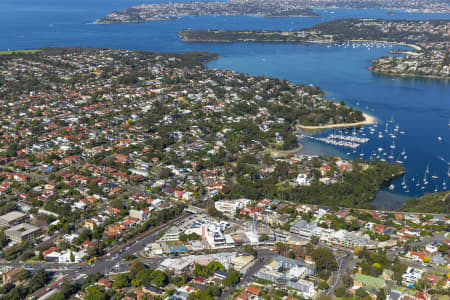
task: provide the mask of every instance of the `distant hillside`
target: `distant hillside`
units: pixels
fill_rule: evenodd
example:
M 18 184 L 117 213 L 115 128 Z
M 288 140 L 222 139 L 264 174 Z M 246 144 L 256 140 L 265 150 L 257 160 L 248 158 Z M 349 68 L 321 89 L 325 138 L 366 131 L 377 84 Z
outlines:
M 182 30 L 179 34 L 180 38 L 187 42 L 292 42 L 299 43 L 303 42 L 322 43 L 342 43 L 355 40 L 367 40 L 413 44 L 426 43 L 446 42 L 450 41 L 450 37 L 447 32 L 450 25 L 450 20 L 397 20 L 375 19 L 340 19 L 318 24 L 310 28 L 289 31 L 271 30 Z

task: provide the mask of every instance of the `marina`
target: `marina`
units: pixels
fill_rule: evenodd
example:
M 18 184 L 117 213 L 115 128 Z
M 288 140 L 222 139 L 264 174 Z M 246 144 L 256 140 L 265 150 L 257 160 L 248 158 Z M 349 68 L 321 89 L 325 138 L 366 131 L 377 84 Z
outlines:
M 395 122 L 393 116 L 389 120 L 385 122 L 378 120 L 375 124 L 364 126 L 349 128 L 333 129 L 317 132 L 310 134 L 303 133 L 301 143 L 308 143 L 308 141 L 324 144 L 338 149 L 346 158 L 359 158 L 365 160 L 377 160 L 401 164 L 406 168 L 405 174 L 400 178 L 386 187 L 389 192 L 396 192 L 413 196 L 427 192 L 443 191 L 447 190 L 447 180 L 450 180 L 450 164 L 442 155 L 438 155 L 435 163 L 431 164 L 427 161 L 422 171 L 414 175 L 412 171 L 408 168 L 409 163 L 407 148 L 403 137 L 407 135 L 407 131 L 403 129 Z M 422 173 L 422 180 L 415 179 L 421 177 L 419 173 Z M 356 102 L 357 106 L 360 102 Z M 398 137 L 395 133 L 399 133 Z

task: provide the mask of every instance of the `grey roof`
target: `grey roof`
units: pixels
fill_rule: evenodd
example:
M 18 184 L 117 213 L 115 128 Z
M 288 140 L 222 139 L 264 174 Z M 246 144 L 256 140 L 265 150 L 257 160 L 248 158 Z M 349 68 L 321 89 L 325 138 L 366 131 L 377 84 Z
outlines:
M 17 235 L 24 236 L 30 233 L 40 230 L 40 228 L 30 224 L 24 223 L 22 223 L 6 230 L 5 233 L 13 233 Z
M 401 295 L 402 296 L 401 292 L 400 292 L 396 290 L 392 290 L 390 294 L 389 295 L 387 300 L 396 300 L 400 299 Z
M 10 222 L 16 220 L 16 219 L 24 217 L 25 215 L 24 213 L 17 211 L 12 211 L 4 215 L 0 216 L 0 219 L 4 220 L 9 223 Z
M 309 223 L 305 220 L 302 219 L 300 220 L 294 224 L 293 223 L 292 227 L 303 228 Z
M 148 284 L 144 286 L 146 287 L 145 288 L 148 290 L 158 294 L 162 294 L 164 291 L 161 289 L 152 285 Z
M 305 267 L 312 270 L 316 270 L 316 268 L 314 265 L 306 263 L 304 260 L 294 259 L 289 258 L 282 256 L 277 256 L 273 259 L 275 260 L 286 264 L 293 265 L 301 267 Z
M 215 275 L 216 274 L 220 276 L 225 277 L 229 274 L 225 271 L 223 271 L 219 269 L 215 271 Z

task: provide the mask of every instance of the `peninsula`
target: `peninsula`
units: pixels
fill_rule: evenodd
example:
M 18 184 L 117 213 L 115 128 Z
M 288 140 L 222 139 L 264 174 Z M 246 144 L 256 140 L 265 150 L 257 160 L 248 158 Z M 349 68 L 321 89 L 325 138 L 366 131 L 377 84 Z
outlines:
M 231 0 L 224 2 L 173 2 L 153 4 L 145 4 L 134 6 L 123 11 L 114 11 L 107 16 L 94 22 L 96 24 L 126 23 L 135 22 L 143 22 L 151 20 L 166 20 L 189 16 L 227 15 L 227 16 L 250 15 L 257 15 L 267 17 L 317 17 L 321 15 L 309 8 L 305 8 L 303 5 L 285 0 L 266 1 L 252 0 L 248 1 L 240 0 Z
M 302 43 L 321 43 L 344 44 L 348 45 L 353 42 L 371 42 L 390 43 L 410 46 L 415 52 L 409 51 L 404 57 L 386 57 L 373 61 L 369 68 L 372 72 L 403 76 L 417 76 L 443 78 L 450 78 L 449 58 L 450 54 L 450 38 L 448 31 L 450 20 L 397 20 L 375 19 L 341 19 L 319 24 L 309 28 L 290 31 L 262 30 L 184 30 L 179 33 L 180 38 L 187 42 L 279 42 Z
M 334 124 L 322 125 L 310 126 L 298 124 L 297 127 L 298 129 L 307 130 L 316 130 L 321 129 L 336 128 L 351 127 L 367 125 L 373 124 L 376 122 L 376 118 L 368 114 L 364 113 L 363 114 L 364 120 L 362 121 L 351 123 L 344 123 Z
M 222 15 L 234 16 L 239 15 L 258 15 L 268 17 L 314 17 L 320 15 L 311 9 L 335 8 L 380 9 L 399 9 L 409 12 L 450 13 L 450 3 L 445 0 L 419 0 L 415 1 L 403 0 L 390 1 L 386 0 L 354 0 L 350 1 L 344 0 L 264 0 L 231 0 L 229 1 L 201 2 L 200 1 L 188 2 L 174 2 L 151 4 L 144 4 L 138 5 L 128 8 L 123 11 L 113 11 L 108 15 L 95 21 L 94 24 L 109 24 L 118 23 L 141 22 L 152 20 L 167 20 L 174 19 L 186 16 L 199 16 Z
M 374 293 L 378 299 L 427 299 L 447 293 L 448 240 L 444 240 L 450 220 L 448 214 L 448 192 L 413 200 L 403 207 L 408 211 L 424 211 L 428 213 L 377 210 L 370 202 L 378 190 L 405 171 L 400 163 L 301 154 L 295 133 L 296 125 L 316 126 L 360 122 L 369 117 L 341 102 L 327 101 L 321 88 L 263 76 L 254 76 L 233 71 L 207 69 L 204 64 L 218 55 L 201 52 L 174 54 L 87 48 L 56 48 L 7 52 L 0 56 L 0 264 L 3 274 L 0 293 L 2 299 L 129 299 L 208 300 L 261 298 L 277 300 L 328 299 L 325 294 L 341 299 L 369 299 Z M 352 135 L 352 146 L 363 139 Z
M 0 181 L 23 180 L 24 184 L 35 177 L 44 180 L 66 176 L 78 178 L 95 194 L 107 194 L 118 188 L 108 199 L 123 198 L 130 191 L 140 190 L 139 186 L 146 186 L 157 197 L 171 196 L 173 192 L 159 185 L 175 186 L 197 199 L 210 195 L 229 194 L 238 197 L 259 198 L 269 194 L 280 197 L 311 199 L 317 204 L 336 204 L 336 193 L 340 195 L 340 202 L 350 206 L 366 207 L 380 187 L 404 169 L 399 165 L 380 162 L 366 162 L 356 179 L 367 178 L 362 182 L 346 182 L 343 176 L 346 172 L 338 172 L 323 182 L 336 182 L 316 190 L 317 186 L 291 189 L 289 178 L 293 179 L 300 170 L 286 165 L 299 149 L 296 125 L 315 126 L 350 124 L 364 121 L 363 113 L 340 102 L 334 102 L 323 98 L 324 93 L 320 88 L 262 76 L 253 76 L 232 71 L 207 69 L 202 63 L 218 56 L 207 53 L 168 54 L 121 50 L 74 48 L 57 48 L 31 53 L 16 52 L 0 56 L 0 103 L 2 119 L 0 133 Z M 70 213 L 70 206 L 80 199 L 76 196 L 66 204 L 39 197 L 39 208 L 62 214 Z M 93 174 L 109 183 L 106 191 L 98 183 L 82 178 Z M 263 155 L 272 152 L 287 154 L 286 160 L 274 161 Z M 23 192 L 31 195 L 30 203 L 42 193 L 24 187 Z M 345 182 L 346 186 L 361 185 L 362 189 L 348 189 L 337 183 Z M 306 161 L 300 168 L 311 170 L 315 167 Z M 284 184 L 280 184 L 276 178 L 289 169 L 289 173 L 283 175 Z M 12 184 L 4 193 L 21 190 Z M 90 195 L 89 191 L 81 187 L 79 192 L 86 197 Z M 215 171 L 223 175 L 201 177 Z M 328 175 L 314 174 L 317 180 Z M 9 198 L 8 203 L 17 198 Z

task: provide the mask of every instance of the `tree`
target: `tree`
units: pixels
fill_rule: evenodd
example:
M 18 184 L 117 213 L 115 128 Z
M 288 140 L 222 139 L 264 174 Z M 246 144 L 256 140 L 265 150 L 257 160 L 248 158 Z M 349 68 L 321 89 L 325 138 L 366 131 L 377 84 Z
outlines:
M 126 275 L 124 274 L 120 274 L 118 275 L 117 275 L 113 283 L 113 288 L 116 289 L 122 288 L 127 286 L 129 285 L 129 281 Z
M 222 292 L 222 289 L 220 287 L 213 285 L 209 286 L 210 292 L 213 297 L 217 297 L 221 296 Z
M 346 292 L 345 293 L 345 289 L 344 287 L 340 287 L 338 288 L 337 288 L 334 294 L 335 296 L 340 298 L 344 297 L 344 296 Z
M 368 295 L 364 288 L 360 288 L 356 290 L 356 296 L 360 298 L 364 298 L 368 296 Z
M 48 282 L 49 278 L 47 274 L 44 270 L 40 269 L 35 274 L 30 280 L 28 283 L 28 289 L 33 292 L 37 290 L 42 287 Z
M 269 238 L 270 237 L 266 234 L 264 233 L 259 236 L 259 241 L 267 241 Z
M 239 282 L 240 280 L 241 273 L 237 271 L 232 269 L 233 270 L 230 270 L 228 274 L 222 281 L 223 285 L 229 287 Z
M 425 263 L 429 263 L 430 261 L 430 257 L 426 256 L 423 258 L 423 262 Z
M 186 283 L 190 280 L 190 278 L 188 274 L 185 273 L 181 276 L 173 277 L 172 279 L 172 283 L 173 283 L 179 287 L 180 287 Z
M 256 256 L 257 256 L 257 252 L 255 248 L 250 245 L 245 245 L 243 249 L 244 252 L 251 255 Z
M 316 266 L 319 271 L 324 270 L 330 271 L 331 270 L 335 270 L 338 266 L 336 260 L 332 251 L 330 248 L 322 247 L 318 247 L 311 252 L 311 255 L 316 264 Z
M 124 205 L 121 199 L 117 198 L 116 198 L 111 201 L 111 206 L 114 208 L 120 209 L 124 209 Z
M 28 251 L 24 253 L 21 258 L 22 261 L 26 261 L 34 257 L 35 256 L 33 252 L 32 251 Z
M 447 244 L 441 244 L 440 246 L 439 244 L 438 251 L 439 251 L 443 253 L 446 253 L 447 252 L 449 248 Z
M 376 298 L 378 300 L 384 300 L 386 299 L 386 295 L 384 289 L 382 289 L 384 288 L 380 289 Z
M 363 248 L 356 248 L 354 251 L 354 255 L 359 256 L 359 252 L 360 254 L 362 250 L 363 252 Z
M 214 272 L 219 269 L 223 271 L 225 270 L 224 266 L 219 262 L 215 261 L 210 262 L 207 266 L 207 268 L 213 271 Z
M 75 261 L 75 257 L 73 253 L 74 252 L 70 252 L 70 261 L 73 262 Z
M 194 268 L 194 275 L 203 277 L 207 277 L 211 275 L 212 275 L 211 268 L 210 270 L 207 266 L 199 265 L 201 264 L 196 264 Z
M 132 279 L 136 278 L 136 274 L 140 271 L 147 268 L 143 263 L 139 262 L 135 262 L 130 266 L 130 270 L 129 274 Z
M 402 278 L 402 276 L 406 270 L 408 266 L 400 262 L 400 260 L 396 257 L 392 266 L 392 270 L 394 273 L 394 278 L 397 282 L 401 282 Z
M 96 288 L 95 287 L 91 287 L 87 289 L 88 291 L 88 295 L 84 298 L 87 300 L 105 300 L 106 298 L 105 294 Z
M 140 281 L 142 284 L 146 284 L 150 281 L 150 277 L 152 273 L 153 272 L 149 271 L 151 270 L 146 268 L 139 271 L 136 275 L 136 279 Z
M 347 288 L 351 287 L 353 284 L 353 280 L 351 276 L 346 274 L 346 275 L 343 276 L 342 279 L 344 287 Z
M 329 288 L 329 286 L 326 281 L 321 281 L 319 284 L 318 288 L 322 290 L 325 290 Z
M 13 143 L 10 143 L 7 149 L 6 155 L 9 157 L 13 157 L 16 156 L 17 150 L 18 149 L 17 144 Z
M 381 264 L 379 263 L 373 263 L 372 266 L 379 269 L 382 268 Z
M 210 207 L 209 209 L 208 207 L 208 214 L 213 217 L 218 218 L 222 218 L 224 217 L 223 214 L 214 207 Z
M 31 275 L 29 271 L 24 269 L 22 270 L 21 270 L 17 276 L 17 278 L 19 281 L 23 281 L 29 278 L 30 278 Z
M 383 234 L 379 236 L 378 239 L 380 241 L 386 241 L 390 239 L 390 235 L 388 234 Z
M 140 285 L 140 281 L 136 279 L 132 279 L 131 281 L 131 285 L 135 288 L 139 287 Z
M 193 293 L 190 293 L 188 297 L 188 300 L 213 300 L 211 296 L 209 294 L 207 289 L 201 289 L 203 290 L 199 290 Z
M 150 278 L 153 284 L 159 287 L 161 287 L 167 285 L 169 281 L 167 274 L 162 271 L 158 270 L 154 270 L 150 275 Z
M 68 281 L 65 281 L 61 287 L 58 293 L 54 295 L 51 299 L 54 300 L 65 300 L 71 298 L 72 295 L 76 293 L 77 289 L 77 287 L 73 284 Z

